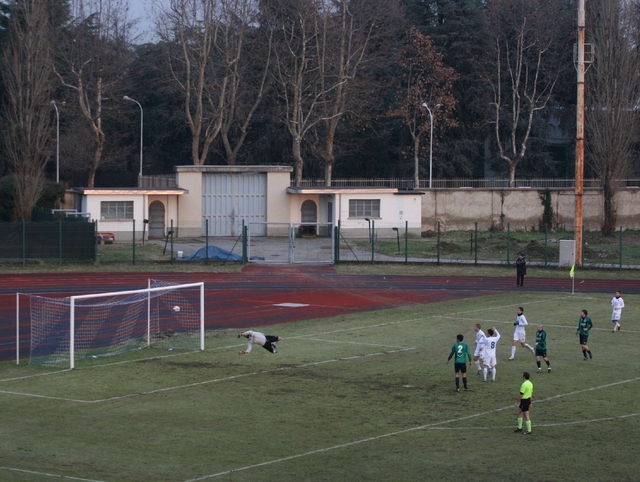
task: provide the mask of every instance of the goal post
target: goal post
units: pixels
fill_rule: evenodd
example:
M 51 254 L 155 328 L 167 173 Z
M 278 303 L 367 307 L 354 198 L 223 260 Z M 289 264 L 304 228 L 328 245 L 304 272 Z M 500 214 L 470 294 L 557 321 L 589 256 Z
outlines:
M 109 356 L 145 348 L 154 348 L 204 350 L 204 282 L 179 284 L 165 281 L 149 280 L 148 288 L 143 289 L 72 296 L 65 298 L 48 298 L 29 295 L 29 314 L 31 327 L 29 364 L 42 365 L 74 369 L 78 359 Z M 16 301 L 17 321 L 17 351 L 19 345 L 20 293 Z

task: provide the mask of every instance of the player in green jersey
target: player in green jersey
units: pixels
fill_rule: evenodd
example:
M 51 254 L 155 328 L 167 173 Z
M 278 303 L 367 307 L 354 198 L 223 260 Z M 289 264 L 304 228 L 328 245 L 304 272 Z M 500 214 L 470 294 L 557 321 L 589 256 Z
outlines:
M 585 309 L 581 311 L 581 316 L 579 320 L 579 324 L 576 333 L 580 338 L 580 342 L 583 354 L 583 360 L 586 361 L 593 358 L 592 354 L 587 344 L 590 330 L 593 326 L 591 319 L 587 316 L 589 312 Z
M 523 372 L 523 381 L 515 404 L 518 409 L 517 416 L 518 426 L 515 432 L 523 432 L 524 435 L 531 435 L 531 424 L 529 411 L 532 405 L 533 383 L 529 380 L 531 375 L 527 372 Z M 525 420 L 525 429 L 523 430 L 523 415 Z
M 551 371 L 550 362 L 547 356 L 547 348 L 546 343 L 547 335 L 545 330 L 544 332 L 543 326 L 539 324 L 537 327 L 535 348 L 535 352 L 537 368 L 537 373 L 541 373 L 541 367 L 540 358 L 543 358 L 547 365 L 547 370 L 549 374 Z
M 455 391 L 460 392 L 459 381 L 459 374 L 462 373 L 463 381 L 464 391 L 469 391 L 467 383 L 467 373 L 466 362 L 468 357 L 469 365 L 470 367 L 472 363 L 472 357 L 467 344 L 462 342 L 464 337 L 461 333 L 456 336 L 457 341 L 452 348 L 450 354 L 446 363 L 448 364 L 451 359 L 455 356 L 454 362 L 455 372 L 455 384 L 456 386 Z

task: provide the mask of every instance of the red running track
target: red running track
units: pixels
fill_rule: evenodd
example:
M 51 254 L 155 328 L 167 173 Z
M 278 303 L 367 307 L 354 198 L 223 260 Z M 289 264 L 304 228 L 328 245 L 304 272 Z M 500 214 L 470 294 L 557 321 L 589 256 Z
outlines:
M 247 265 L 241 273 L 100 273 L 22 274 L 0 275 L 0 361 L 15 360 L 15 314 L 16 292 L 53 297 L 146 288 L 149 277 L 185 283 L 203 281 L 205 285 L 205 320 L 207 329 L 245 328 L 403 306 L 459 299 L 499 292 L 510 292 L 518 289 L 511 278 L 391 276 L 340 275 L 331 267 Z M 576 292 L 610 292 L 619 289 L 627 293 L 640 291 L 640 281 L 628 280 L 613 281 L 586 280 L 577 282 Z M 526 291 L 571 291 L 571 279 L 539 279 L 528 278 Z M 29 336 L 28 318 L 25 313 L 20 322 L 20 356 L 28 356 Z M 293 303 L 307 306 L 293 307 L 276 306 L 282 303 Z

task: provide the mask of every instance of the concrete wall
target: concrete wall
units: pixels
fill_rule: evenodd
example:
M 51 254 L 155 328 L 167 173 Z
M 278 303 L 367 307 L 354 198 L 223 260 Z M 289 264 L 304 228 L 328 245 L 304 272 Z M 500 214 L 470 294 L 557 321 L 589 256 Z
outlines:
M 511 230 L 526 230 L 537 229 L 544 210 L 540 196 L 543 191 L 519 188 L 495 190 L 465 189 L 448 189 L 426 190 L 422 200 L 422 230 L 436 230 L 439 221 L 441 230 L 471 230 L 478 222 L 478 229 L 486 230 L 493 226 L 506 228 L 509 222 Z M 635 187 L 618 191 L 615 201 L 618 216 L 617 224 L 625 229 L 640 229 L 640 190 Z M 574 190 L 550 189 L 556 226 L 572 231 L 574 226 L 575 206 Z M 600 189 L 585 189 L 583 197 L 583 223 L 586 230 L 600 230 L 603 220 L 603 197 Z
M 184 237 L 198 237 L 202 235 L 202 171 L 198 169 L 187 169 L 183 170 L 183 166 L 178 166 L 176 176 L 177 185 L 188 191 L 188 195 L 181 196 L 178 202 L 178 209 L 177 220 L 174 220 L 174 225 L 180 226 L 175 236 Z M 205 166 L 187 166 L 191 168 L 203 167 Z

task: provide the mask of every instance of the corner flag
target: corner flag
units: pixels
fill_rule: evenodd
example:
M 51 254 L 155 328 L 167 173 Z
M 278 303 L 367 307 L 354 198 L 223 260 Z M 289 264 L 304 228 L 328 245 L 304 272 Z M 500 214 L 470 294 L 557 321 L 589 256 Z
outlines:
M 570 272 L 570 278 L 573 278 L 574 277 L 574 273 L 575 265 L 576 264 L 572 265 Z

